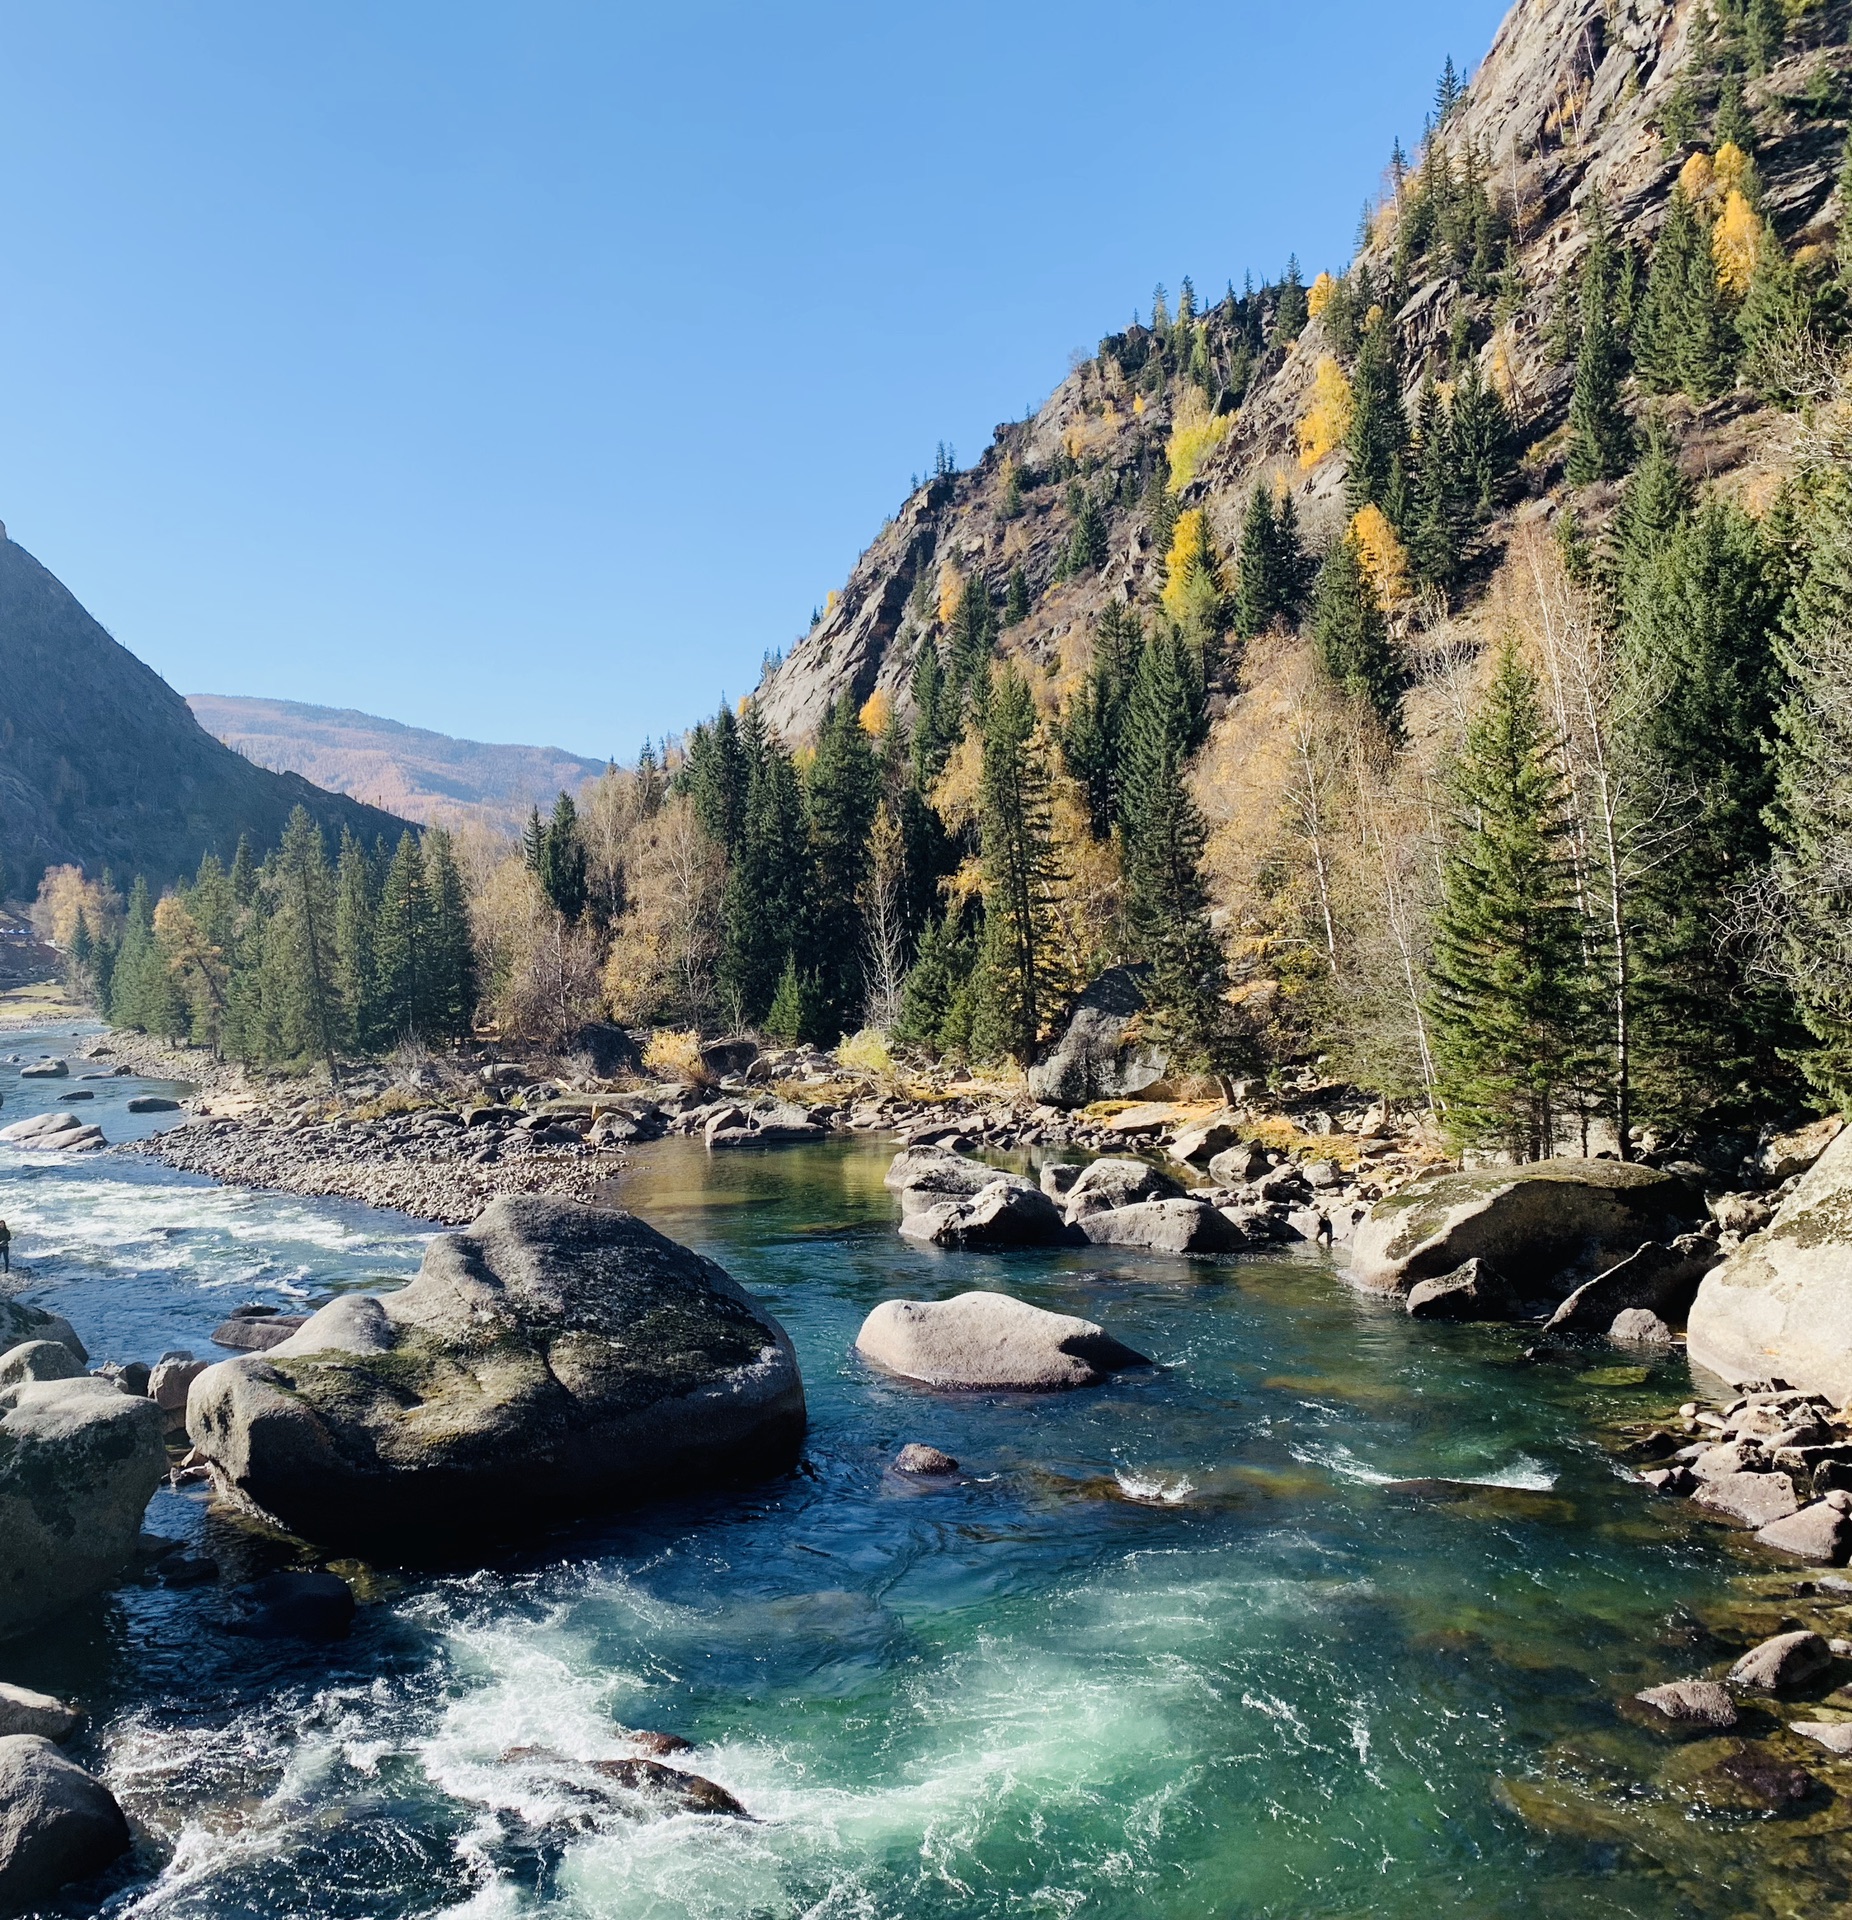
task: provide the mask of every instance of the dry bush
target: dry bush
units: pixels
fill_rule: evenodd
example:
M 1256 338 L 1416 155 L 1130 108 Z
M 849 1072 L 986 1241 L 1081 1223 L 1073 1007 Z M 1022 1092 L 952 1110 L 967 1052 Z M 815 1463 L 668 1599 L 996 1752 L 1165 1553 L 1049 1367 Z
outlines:
M 643 1059 L 646 1069 L 660 1078 L 677 1080 L 688 1086 L 699 1086 L 711 1083 L 712 1075 L 702 1057 L 700 1036 L 698 1030 L 662 1028 L 653 1033 L 644 1050 Z
M 837 1060 L 841 1066 L 855 1072 L 873 1075 L 886 1074 L 892 1070 L 894 1062 L 887 1034 L 878 1028 L 867 1027 L 844 1039 L 837 1050 Z

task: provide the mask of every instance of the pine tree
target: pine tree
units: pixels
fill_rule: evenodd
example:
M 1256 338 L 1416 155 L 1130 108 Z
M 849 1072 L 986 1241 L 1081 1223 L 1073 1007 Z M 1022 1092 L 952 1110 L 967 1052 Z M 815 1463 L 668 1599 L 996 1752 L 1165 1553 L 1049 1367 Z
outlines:
M 433 1002 L 431 912 L 424 853 L 416 834 L 405 831 L 386 871 L 377 915 L 375 942 L 379 1013 L 378 1029 L 385 1044 L 428 1036 L 429 1011 Z
M 948 684 L 937 644 L 929 634 L 920 638 L 910 683 L 910 696 L 914 712 L 911 752 L 915 785 L 922 793 L 930 790 L 940 777 L 959 736 L 957 700 Z
M 1369 708 L 1396 739 L 1400 737 L 1399 672 L 1390 641 L 1385 614 L 1367 577 L 1356 537 L 1348 531 L 1333 546 L 1319 572 L 1312 611 L 1314 642 L 1320 665 L 1334 685 Z
M 766 729 L 755 755 L 740 847 L 729 869 L 723 903 L 722 986 L 739 1021 L 749 1025 L 766 1018 L 788 961 L 806 943 L 810 908 L 809 830 L 794 761 L 774 734 Z
M 343 1038 L 344 1014 L 336 972 L 335 931 L 335 888 L 321 831 L 303 806 L 297 805 L 287 821 L 274 864 L 275 903 L 265 944 L 266 1003 L 279 1056 L 284 1062 L 322 1061 L 332 1078 L 337 1077 L 335 1054 Z
M 813 870 L 805 932 L 805 972 L 814 985 L 816 1004 L 814 1020 L 826 1038 L 837 1038 L 857 1025 L 864 996 L 863 966 L 864 936 L 860 897 L 868 866 L 869 835 L 880 796 L 880 782 L 871 741 L 859 722 L 852 699 L 831 701 L 819 729 L 816 752 L 804 784 Z
M 1205 730 L 1201 686 L 1178 639 L 1161 631 L 1146 640 L 1125 706 L 1120 801 L 1125 853 L 1126 917 L 1131 946 L 1150 966 L 1147 997 L 1154 1027 L 1170 1044 L 1176 1064 L 1217 1071 L 1231 1065 L 1224 953 L 1211 925 L 1202 865 L 1207 831 L 1187 785 L 1188 766 Z
M 1476 360 L 1468 360 L 1456 385 L 1449 411 L 1450 436 L 1468 525 L 1481 528 L 1492 518 L 1515 466 L 1512 421 L 1502 396 L 1484 380 Z
M 1390 323 L 1381 316 L 1364 333 L 1352 382 L 1352 417 L 1346 443 L 1348 467 L 1347 498 L 1353 512 L 1368 504 L 1378 505 L 1394 522 L 1408 440 L 1407 423 L 1402 401 L 1400 377 Z
M 1453 587 L 1459 572 L 1468 502 L 1463 496 L 1463 476 L 1454 443 L 1448 411 L 1431 376 L 1424 383 L 1417 405 L 1412 480 L 1410 490 L 1407 545 L 1415 583 L 1447 594 Z
M 985 924 L 981 963 L 982 986 L 972 1036 L 972 1047 L 983 1057 L 1009 1056 L 1024 1065 L 1032 1061 L 1049 995 L 1049 892 L 1052 865 L 1046 784 L 1038 745 L 1034 701 L 1019 671 L 1010 663 L 998 672 L 985 719 L 981 812 Z
M 1094 625 L 1092 663 L 1063 716 L 1057 733 L 1064 763 L 1085 794 L 1091 831 L 1096 839 L 1107 838 L 1118 818 L 1121 768 L 1121 721 L 1125 699 L 1143 640 L 1143 627 L 1138 615 L 1123 601 L 1111 601 Z
M 1750 286 L 1735 321 L 1744 352 L 1744 369 L 1751 387 L 1762 398 L 1789 410 L 1802 398 L 1796 383 L 1801 355 L 1814 323 L 1814 303 L 1808 286 L 1787 255 L 1770 221 L 1763 221 L 1758 239 L 1755 267 Z
M 1586 1050 L 1586 1003 L 1581 922 L 1576 900 L 1566 796 L 1534 681 L 1513 649 L 1508 648 L 1472 721 L 1451 782 L 1456 825 L 1444 862 L 1443 896 L 1436 922 L 1428 1008 L 1447 1128 L 1462 1144 L 1497 1144 L 1521 1160 L 1543 1159 L 1553 1153 L 1557 1127 Z
M 257 873 L 248 835 L 240 835 L 229 874 L 233 897 L 238 907 L 250 907 L 257 896 Z
M 1620 475 L 1630 463 L 1631 433 L 1620 402 L 1620 384 L 1624 369 L 1622 345 L 1614 325 L 1615 257 L 1604 206 L 1598 196 L 1592 197 L 1585 215 L 1589 238 L 1581 268 L 1579 288 L 1579 342 L 1569 418 L 1569 445 L 1565 474 L 1573 487 Z
M 1003 622 L 1005 627 L 1014 627 L 1027 618 L 1032 606 L 1026 574 L 1019 563 L 1012 568 L 1007 585 Z
M 1640 463 L 1623 488 L 1611 535 L 1611 574 L 1617 603 L 1623 613 L 1638 600 L 1643 583 L 1691 509 L 1691 491 L 1683 476 L 1662 423 L 1652 423 Z
M 920 940 L 916 961 L 907 978 L 894 1033 L 903 1043 L 925 1047 L 936 1054 L 968 1052 L 979 979 L 979 946 L 963 914 L 954 908 L 927 925 Z
M 1463 89 L 1453 61 L 1448 55 L 1436 89 L 1434 107 L 1434 120 L 1436 127 L 1442 126 L 1462 97 Z
M 335 940 L 337 977 L 350 1035 L 361 1052 L 375 1053 L 388 1043 L 389 1031 L 381 1001 L 376 960 L 377 876 L 363 846 L 349 829 L 344 830 L 337 865 Z
M 687 779 L 697 818 L 707 835 L 730 856 L 738 844 L 743 827 L 750 768 L 741 737 L 741 727 L 733 709 L 723 700 L 712 722 L 697 726 L 690 740 Z
M 1728 937 L 1735 898 L 1767 865 L 1771 843 L 1763 817 L 1775 794 L 1769 745 L 1780 682 L 1773 638 L 1782 600 L 1757 528 L 1739 509 L 1714 501 L 1683 520 L 1640 572 L 1627 599 L 1622 658 L 1630 689 L 1621 741 L 1655 856 L 1635 892 L 1639 922 L 1632 941 L 1640 975 L 1634 1053 L 1639 1109 L 1650 1117 L 1679 1125 L 1748 1117 L 1787 1079 L 1778 1055 L 1793 1037 L 1785 997 L 1749 971 L 1744 954 Z
M 475 957 L 466 893 L 448 831 L 433 826 L 426 831 L 423 847 L 429 914 L 429 959 L 424 1031 L 432 1038 L 467 1039 L 472 1029 L 477 993 Z
M 1852 477 L 1840 468 L 1816 476 L 1806 524 L 1805 564 L 1780 634 L 1779 655 L 1786 676 L 1778 720 L 1776 764 L 1777 794 L 1768 816 L 1778 838 L 1775 862 L 1776 897 L 1780 905 L 1778 956 L 1811 1044 L 1797 1048 L 1798 1061 L 1815 1093 L 1843 1111 L 1852 1111 L 1852 697 Z

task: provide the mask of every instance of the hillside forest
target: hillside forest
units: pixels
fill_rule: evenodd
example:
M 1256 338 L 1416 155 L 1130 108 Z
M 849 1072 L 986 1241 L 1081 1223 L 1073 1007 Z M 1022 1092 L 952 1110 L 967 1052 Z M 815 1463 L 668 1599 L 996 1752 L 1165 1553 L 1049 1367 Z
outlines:
M 278 845 L 176 883 L 55 868 L 40 891 L 40 922 L 107 1017 L 276 1069 L 459 1039 L 482 1027 L 564 1052 L 589 1021 L 913 1051 L 1014 1077 L 1059 1030 L 1075 994 L 1108 965 L 1143 966 L 1146 1038 L 1169 1049 L 1173 1078 L 1257 1079 L 1309 1066 L 1430 1114 L 1454 1143 L 1539 1158 L 1852 1106 L 1852 191 L 1846 5 L 1790 0 L 1635 3 L 1636 39 L 1553 49 L 1568 77 L 1536 131 L 1496 151 L 1498 45 L 1470 88 L 1446 64 L 1417 150 L 1395 149 L 1345 270 L 1153 301 L 967 469 L 945 450 L 791 656 L 679 740 L 604 773 L 511 840 L 478 825 L 335 847 L 300 813 Z

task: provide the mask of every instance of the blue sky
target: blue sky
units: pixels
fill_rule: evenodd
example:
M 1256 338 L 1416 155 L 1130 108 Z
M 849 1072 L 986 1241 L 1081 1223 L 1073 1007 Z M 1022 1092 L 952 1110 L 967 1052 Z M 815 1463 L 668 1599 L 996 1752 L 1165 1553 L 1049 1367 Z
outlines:
M 1413 144 L 1444 56 L 1476 65 L 1504 9 L 1493 0 L 1151 7 L 1045 0 L 925 6 L 476 4 L 252 5 L 224 0 L 5 0 L 0 153 L 8 242 L 0 305 L 0 518 L 118 637 L 183 691 L 262 694 L 362 708 L 449 732 L 623 756 L 753 684 L 763 651 L 788 644 L 945 439 L 966 459 L 1059 380 L 1068 359 L 1186 274 L 1213 295 L 1231 278 L 1340 264 L 1395 134 Z

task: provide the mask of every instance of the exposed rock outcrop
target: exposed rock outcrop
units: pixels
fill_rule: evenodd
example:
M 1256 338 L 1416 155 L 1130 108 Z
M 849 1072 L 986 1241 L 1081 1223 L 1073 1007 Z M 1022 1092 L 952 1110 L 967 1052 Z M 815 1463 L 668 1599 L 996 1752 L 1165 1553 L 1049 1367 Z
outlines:
M 886 1371 L 930 1387 L 955 1390 L 1053 1391 L 1100 1384 L 1116 1372 L 1150 1362 L 1090 1321 L 1046 1311 L 998 1292 L 972 1291 L 943 1302 L 886 1300 L 868 1315 L 856 1340 L 857 1351 Z
M 383 1298 L 344 1294 L 270 1351 L 214 1365 L 191 1384 L 187 1431 L 226 1486 L 315 1540 L 436 1548 L 685 1489 L 763 1479 L 793 1464 L 805 1429 L 804 1393 L 788 1336 L 722 1269 L 625 1213 L 540 1198 L 505 1198 L 490 1205 L 467 1232 L 436 1238 L 412 1284 Z
M 1028 1073 L 1029 1090 L 1036 1099 L 1057 1107 L 1078 1108 L 1100 1099 L 1131 1097 L 1159 1085 L 1168 1069 L 1167 1055 L 1138 1037 L 1136 1024 L 1145 1004 L 1142 967 L 1111 968 L 1091 983 L 1077 999 L 1064 1030 Z
M 1695 1194 L 1681 1181 L 1651 1168 L 1613 1161 L 1558 1159 L 1521 1167 L 1453 1173 L 1419 1183 L 1376 1203 L 1354 1233 L 1351 1271 L 1353 1282 L 1374 1290 L 1406 1294 L 1420 1280 L 1448 1273 L 1476 1256 L 1490 1263 L 1527 1297 L 1561 1299 L 1582 1280 L 1649 1241 L 1669 1239 L 1699 1209 Z
M 1655 1242 L 1643 1244 L 1625 1258 L 1583 1284 L 1562 1301 L 1548 1323 L 1547 1330 L 1592 1332 L 1610 1328 L 1618 1315 L 1631 1310 L 1644 1310 L 1674 1324 L 1685 1319 L 1704 1274 L 1724 1257 L 1715 1242 L 1696 1234 L 1685 1234 L 1666 1245 Z
M 147 1503 L 167 1470 L 162 1416 L 150 1401 L 123 1393 L 105 1378 L 87 1376 L 45 1380 L 27 1379 L 0 1389 L 0 1639 L 29 1631 L 56 1617 L 71 1604 L 112 1584 L 132 1563 Z
M 1688 1346 L 1692 1360 L 1733 1383 L 1776 1377 L 1802 1390 L 1823 1392 L 1842 1403 L 1852 1398 L 1852 1129 L 1839 1133 L 1780 1206 L 1772 1221 L 1703 1277 L 1688 1318 Z

